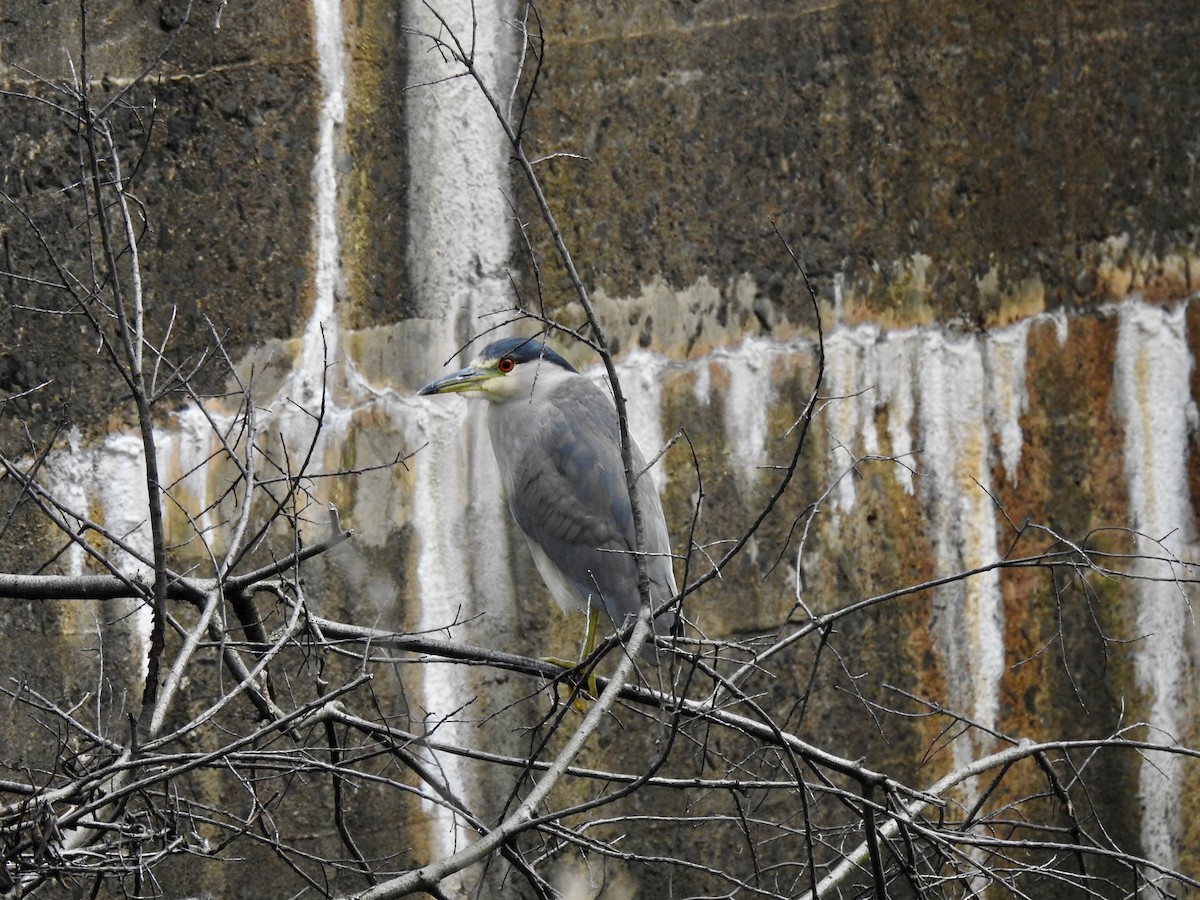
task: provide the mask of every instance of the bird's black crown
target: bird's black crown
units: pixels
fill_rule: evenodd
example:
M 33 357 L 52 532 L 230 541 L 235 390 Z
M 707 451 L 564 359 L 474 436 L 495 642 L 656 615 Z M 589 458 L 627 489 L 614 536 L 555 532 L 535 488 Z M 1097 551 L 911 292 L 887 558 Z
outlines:
M 536 339 L 530 338 L 514 337 L 496 340 L 485 347 L 481 356 L 490 359 L 511 358 L 519 365 L 531 361 L 542 360 L 552 363 L 572 372 L 577 370 L 559 354 Z

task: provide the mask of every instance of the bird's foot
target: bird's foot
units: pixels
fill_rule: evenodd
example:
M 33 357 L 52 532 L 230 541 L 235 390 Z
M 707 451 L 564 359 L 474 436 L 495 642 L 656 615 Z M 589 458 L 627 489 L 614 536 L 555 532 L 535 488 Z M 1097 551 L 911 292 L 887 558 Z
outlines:
M 585 708 L 583 701 L 585 696 L 594 700 L 599 694 L 594 670 L 587 672 L 586 684 L 583 688 L 583 694 L 576 692 L 572 704 L 577 711 L 584 712 Z M 543 657 L 542 661 L 546 663 L 560 667 L 566 670 L 570 670 L 572 675 L 580 669 L 581 661 L 568 660 L 555 657 Z

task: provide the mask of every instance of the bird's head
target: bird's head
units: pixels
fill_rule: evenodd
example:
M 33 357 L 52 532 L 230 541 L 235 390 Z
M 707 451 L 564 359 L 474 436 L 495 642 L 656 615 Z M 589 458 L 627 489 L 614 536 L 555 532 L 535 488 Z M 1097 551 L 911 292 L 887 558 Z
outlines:
M 515 337 L 501 339 L 488 344 L 470 365 L 425 385 L 418 393 L 422 395 L 477 392 L 490 401 L 499 402 L 522 394 L 529 396 L 536 378 L 552 379 L 556 373 L 575 373 L 575 369 L 556 352 L 535 339 Z

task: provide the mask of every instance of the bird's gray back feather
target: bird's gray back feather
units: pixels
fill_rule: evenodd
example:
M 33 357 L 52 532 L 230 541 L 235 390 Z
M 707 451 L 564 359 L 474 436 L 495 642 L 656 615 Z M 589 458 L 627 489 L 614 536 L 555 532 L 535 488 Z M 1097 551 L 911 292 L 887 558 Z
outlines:
M 489 429 L 514 519 L 530 541 L 537 545 L 562 576 L 559 581 L 573 587 L 574 596 L 557 596 L 564 591 L 550 584 L 561 607 L 585 608 L 589 600 L 606 613 L 618 629 L 637 613 L 639 605 L 635 532 L 620 450 L 616 410 L 603 390 L 581 375 L 552 378 L 546 387 L 535 387 L 533 397 L 519 397 L 489 407 Z M 649 473 L 643 473 L 638 483 L 638 497 L 645 527 L 652 601 L 656 607 L 676 593 L 670 554 L 669 539 L 659 498 Z M 655 620 L 655 632 L 670 633 L 674 616 L 664 615 Z M 637 473 L 646 467 L 639 448 L 632 446 L 632 462 Z

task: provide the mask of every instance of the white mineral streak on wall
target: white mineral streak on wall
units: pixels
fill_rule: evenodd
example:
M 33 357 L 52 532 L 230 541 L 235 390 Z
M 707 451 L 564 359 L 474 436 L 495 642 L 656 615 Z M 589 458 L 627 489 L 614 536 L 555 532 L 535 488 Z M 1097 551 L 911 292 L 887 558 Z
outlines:
M 927 360 L 929 343 L 941 332 L 911 330 L 881 333 L 875 324 L 834 330 L 826 337 L 826 379 L 823 395 L 832 399 L 823 413 L 831 465 L 830 478 L 841 478 L 831 493 L 833 509 L 844 512 L 853 508 L 856 497 L 856 479 L 845 474 L 848 467 L 861 457 L 886 452 L 902 462 L 892 467 L 898 481 L 910 494 L 913 489 L 912 467 L 915 467 L 914 419 L 921 389 L 916 380 L 919 366 Z M 986 386 L 978 392 L 981 405 L 978 412 L 990 433 L 984 436 L 982 463 L 986 463 L 991 434 L 999 438 L 999 459 L 1009 480 L 1014 481 L 1024 439 L 1019 420 L 1027 405 L 1024 376 L 1029 319 L 1008 328 L 995 330 L 979 340 Z M 876 411 L 886 409 L 887 441 L 886 449 L 876 431 Z M 977 339 L 963 338 L 969 344 Z
M 133 432 L 114 432 L 96 447 L 82 448 L 78 432 L 68 435 L 68 448 L 48 455 L 43 471 L 47 490 L 72 513 L 92 519 L 131 550 L 133 555 L 109 546 L 101 547 L 109 562 L 126 575 L 152 579 L 153 544 L 150 531 L 143 447 L 140 436 Z M 169 491 L 172 499 L 163 504 L 168 544 L 188 543 L 198 530 L 215 553 L 223 552 L 224 530 L 215 527 L 219 515 L 205 509 L 213 498 L 211 456 L 219 449 L 208 419 L 197 408 L 190 407 L 173 416 L 168 426 L 154 430 L 158 464 L 164 489 Z M 138 681 L 127 686 L 137 697 L 145 676 L 152 619 L 148 606 L 132 600 L 117 600 L 87 607 L 86 619 L 68 626 L 78 633 L 94 631 L 96 618 L 106 629 L 106 640 L 127 642 L 117 656 L 134 662 L 125 672 Z M 88 556 L 74 543 L 63 554 L 65 573 L 83 574 L 96 568 L 87 566 Z M 75 608 L 67 605 L 62 613 L 66 620 L 74 619 Z M 225 422 L 217 411 L 212 412 L 219 429 Z
M 949 336 L 940 330 L 912 330 L 882 335 L 873 325 L 835 331 L 826 338 L 826 396 L 836 397 L 824 411 L 830 458 L 830 479 L 841 478 L 833 488 L 831 508 L 841 513 L 851 510 L 856 500 L 855 477 L 844 475 L 848 466 L 862 456 L 882 452 L 875 424 L 876 409 L 886 409 L 889 454 L 902 460 L 892 468 L 904 489 L 913 490 L 912 466 L 920 475 L 921 491 L 934 540 L 937 575 L 949 575 L 992 562 L 997 558 L 995 512 L 989 493 L 991 481 L 990 447 L 993 433 L 1000 436 L 1000 454 L 1006 472 L 1014 472 L 1020 457 L 1020 412 L 1025 408 L 1024 353 L 1027 325 L 992 332 L 987 338 Z M 986 725 L 995 724 L 999 714 L 999 686 L 1004 664 L 1003 616 L 998 576 L 991 572 L 939 590 L 934 600 L 934 626 L 947 671 L 964 676 L 947 680 L 950 692 L 947 703 Z M 964 761 L 975 749 L 963 744 L 957 751 Z
M 100 448 L 84 456 L 91 482 L 87 498 L 105 512 L 103 523 L 106 530 L 126 543 L 130 549 L 144 558 L 152 557 L 152 546 L 146 512 L 148 502 L 141 439 L 132 433 L 119 433 L 108 436 Z M 114 560 L 125 574 L 149 574 L 153 569 L 126 555 L 118 553 Z M 90 506 L 86 503 L 77 509 L 86 515 Z
M 661 417 L 663 377 L 667 367 L 667 360 L 660 355 L 636 349 L 617 361 L 617 374 L 625 397 L 630 433 L 642 451 L 648 463 L 663 449 L 664 438 Z M 650 474 L 657 488 L 661 492 L 667 483 L 666 467 L 659 461 L 651 470 Z
M 888 454 L 897 461 L 892 467 L 895 478 L 908 494 L 914 493 L 913 473 L 916 463 L 914 455 L 914 421 L 916 410 L 917 387 L 915 382 L 920 345 L 919 331 L 911 329 L 886 334 L 876 347 L 878 401 L 887 407 Z
M 46 488 L 68 511 L 94 520 L 99 509 L 99 524 L 145 559 L 150 557 L 152 546 L 146 512 L 148 503 L 141 439 L 129 432 L 110 435 L 98 448 L 81 448 L 78 432 L 69 435 L 69 449 L 49 454 L 43 470 Z M 91 608 L 76 621 L 76 608 L 63 607 L 64 630 L 79 634 L 92 632 L 98 619 L 103 625 L 106 641 L 121 641 L 107 648 L 108 656 L 122 661 L 108 670 L 125 672 L 130 681 L 125 687 L 137 696 L 145 677 L 151 621 L 149 608 L 133 600 L 116 600 Z M 123 552 L 110 553 L 109 559 L 123 574 L 152 577 L 152 568 Z M 78 545 L 72 544 L 65 554 L 67 574 L 84 574 L 87 556 Z M 66 525 L 74 529 L 76 522 L 69 518 Z
M 695 362 L 691 367 L 694 374 L 693 395 L 697 403 L 702 406 L 706 406 L 711 402 L 712 376 L 711 364 L 709 359 L 702 359 Z
M 43 470 L 44 484 L 49 493 L 70 511 L 86 516 L 90 508 L 89 496 L 92 488 L 94 450 L 80 446 L 81 434 L 73 426 L 67 434 L 68 450 L 49 453 Z M 81 547 L 73 542 L 61 557 L 64 561 L 64 573 L 72 575 L 84 574 L 86 555 Z
M 223 541 L 227 536 L 219 526 L 220 513 L 208 508 L 214 496 L 211 480 L 218 475 L 213 466 L 219 448 L 213 426 L 227 434 L 230 442 L 237 440 L 237 433 L 228 431 L 229 418 L 213 407 L 206 412 L 190 404 L 172 416 L 170 427 L 156 430 L 155 436 L 160 476 L 164 489 L 169 490 L 173 501 L 164 505 L 164 516 L 168 524 L 178 522 L 184 533 L 168 533 L 168 542 L 186 541 L 196 528 L 203 534 L 215 553 L 222 554 L 227 548 Z M 184 511 L 191 522 L 186 521 Z
M 1024 437 L 1019 418 L 1027 410 L 1027 395 L 1025 387 L 1025 375 L 1028 331 L 1032 320 L 1027 319 L 1012 326 L 990 332 L 984 344 L 987 387 L 985 395 L 987 422 L 991 432 L 999 438 L 999 457 L 1008 481 L 1015 485 Z
M 310 175 L 313 193 L 313 220 L 311 224 L 314 265 L 312 290 L 313 302 L 302 333 L 293 369 L 275 398 L 267 404 L 272 422 L 260 431 L 273 435 L 266 448 L 274 455 L 280 453 L 280 439 L 286 444 L 289 457 L 296 465 L 303 459 L 319 426 L 320 430 L 310 468 L 322 472 L 328 463 L 336 461 L 350 411 L 338 408 L 340 371 L 338 364 L 339 330 L 335 309 L 342 271 L 338 216 L 338 163 L 345 118 L 346 96 L 346 64 L 345 41 L 340 0 L 312 0 L 313 39 L 322 98 L 318 109 L 316 150 Z M 316 516 L 319 530 L 326 528 L 322 517 Z
M 996 511 L 991 497 L 992 439 L 998 437 L 998 457 L 1009 480 L 1015 479 L 1023 438 L 1019 419 L 1027 406 L 1024 375 L 1028 322 L 980 336 L 955 337 L 936 329 L 881 333 L 873 325 L 835 330 L 826 338 L 826 396 L 837 398 L 824 409 L 830 459 L 830 479 L 842 479 L 833 486 L 831 507 L 841 513 L 852 509 L 857 495 L 854 477 L 843 474 L 855 460 L 882 450 L 874 419 L 879 408 L 887 412 L 888 453 L 901 461 L 892 468 L 904 489 L 913 490 L 912 468 L 917 471 L 934 542 L 937 575 L 950 575 L 982 566 L 997 560 Z M 993 571 L 941 589 L 935 594 L 933 623 L 947 671 L 963 676 L 948 679 L 948 704 L 987 726 L 998 722 L 999 688 L 1004 669 L 1003 612 L 998 574 Z M 965 743 L 955 749 L 964 762 L 977 748 Z
M 986 372 L 980 338 L 954 337 L 933 330 L 922 333 L 918 379 L 920 450 L 917 466 L 934 544 L 937 576 L 975 568 L 997 559 L 995 512 L 990 496 L 989 430 L 985 412 L 991 373 Z M 998 574 L 991 572 L 943 587 L 934 594 L 933 626 L 943 658 L 947 689 L 947 706 L 965 713 L 984 726 L 994 725 L 998 719 L 1000 682 L 1004 667 L 1003 614 Z M 955 743 L 955 759 L 960 763 L 973 756 L 978 747 L 963 741 Z
M 1195 539 L 1186 468 L 1188 432 L 1196 426 L 1197 410 L 1191 397 L 1190 376 L 1193 364 L 1186 342 L 1185 304 L 1168 309 L 1131 301 L 1121 305 L 1113 390 L 1125 430 L 1124 465 L 1138 552 L 1148 557 L 1188 558 Z M 1190 628 L 1195 628 L 1189 609 L 1189 589 L 1165 580 L 1136 582 L 1139 638 L 1134 656 L 1137 681 L 1151 699 L 1146 719 L 1154 727 L 1147 739 L 1174 743 L 1191 724 L 1180 675 L 1191 670 L 1187 644 Z M 1139 789 L 1142 818 L 1142 843 L 1148 858 L 1170 867 L 1176 866 L 1182 824 L 1183 770 L 1181 757 L 1147 752 L 1141 766 Z M 1178 566 L 1142 559 L 1136 569 L 1144 575 L 1167 580 L 1184 574 Z
M 323 366 L 336 358 L 338 329 L 334 312 L 336 295 L 340 286 L 341 262 L 337 207 L 338 190 L 337 159 L 345 117 L 346 70 L 343 27 L 340 0 L 312 0 L 314 19 L 314 38 L 322 95 L 318 116 L 317 150 L 311 176 L 314 193 L 313 241 L 315 262 L 313 307 L 303 335 L 301 351 L 294 380 L 297 403 L 306 404 L 319 399 Z
M 1049 312 L 1044 314 L 1044 318 L 1049 321 L 1054 325 L 1057 339 L 1059 345 L 1064 346 L 1068 340 L 1069 334 L 1069 320 L 1065 308 L 1059 307 Z
M 770 376 L 773 361 L 780 348 L 778 344 L 765 339 L 748 337 L 731 350 L 714 352 L 713 357 L 723 365 L 728 375 L 728 391 L 724 399 L 724 415 L 727 443 L 731 454 L 730 467 L 743 488 L 748 489 L 759 480 L 758 467 L 766 463 L 767 427 L 768 414 L 773 402 L 773 389 Z
M 504 137 L 489 105 L 469 77 L 447 78 L 461 71 L 418 32 L 450 39 L 450 35 L 420 0 L 408 0 L 403 9 L 408 30 L 409 83 L 415 86 L 405 96 L 409 150 L 409 271 L 416 302 L 431 324 L 427 368 L 432 378 L 443 361 L 466 339 L 497 320 L 480 318 L 514 304 L 505 271 L 510 251 L 510 212 L 504 199 L 509 185 Z M 416 628 L 439 629 L 474 613 L 485 613 L 485 633 L 498 637 L 514 628 L 515 604 L 505 536 L 511 531 L 484 422 L 482 403 L 442 397 L 421 401 L 415 408 L 411 446 L 430 443 L 414 460 L 413 522 L 420 535 L 417 568 L 419 611 Z M 508 8 L 501 2 L 439 1 L 438 12 L 474 53 L 474 62 L 491 90 L 506 98 L 515 72 Z M 453 666 L 420 666 L 421 704 L 428 712 L 430 729 L 472 700 L 476 690 Z M 468 833 L 443 806 L 428 804 L 434 856 L 451 852 Z M 479 786 L 459 757 L 440 756 L 437 761 L 452 787 L 475 808 Z M 441 724 L 438 737 L 471 745 L 477 733 L 467 725 Z
M 830 333 L 825 342 L 825 384 L 822 394 L 833 399 L 824 411 L 822 422 L 826 425 L 830 462 L 829 478 L 836 481 L 832 488 L 831 505 L 835 511 L 849 511 L 855 505 L 857 476 L 852 468 L 863 455 L 878 454 L 879 448 L 875 425 L 875 411 L 879 397 L 875 382 L 878 374 L 875 351 L 879 340 L 879 329 L 869 325 L 852 328 L 842 328 Z

